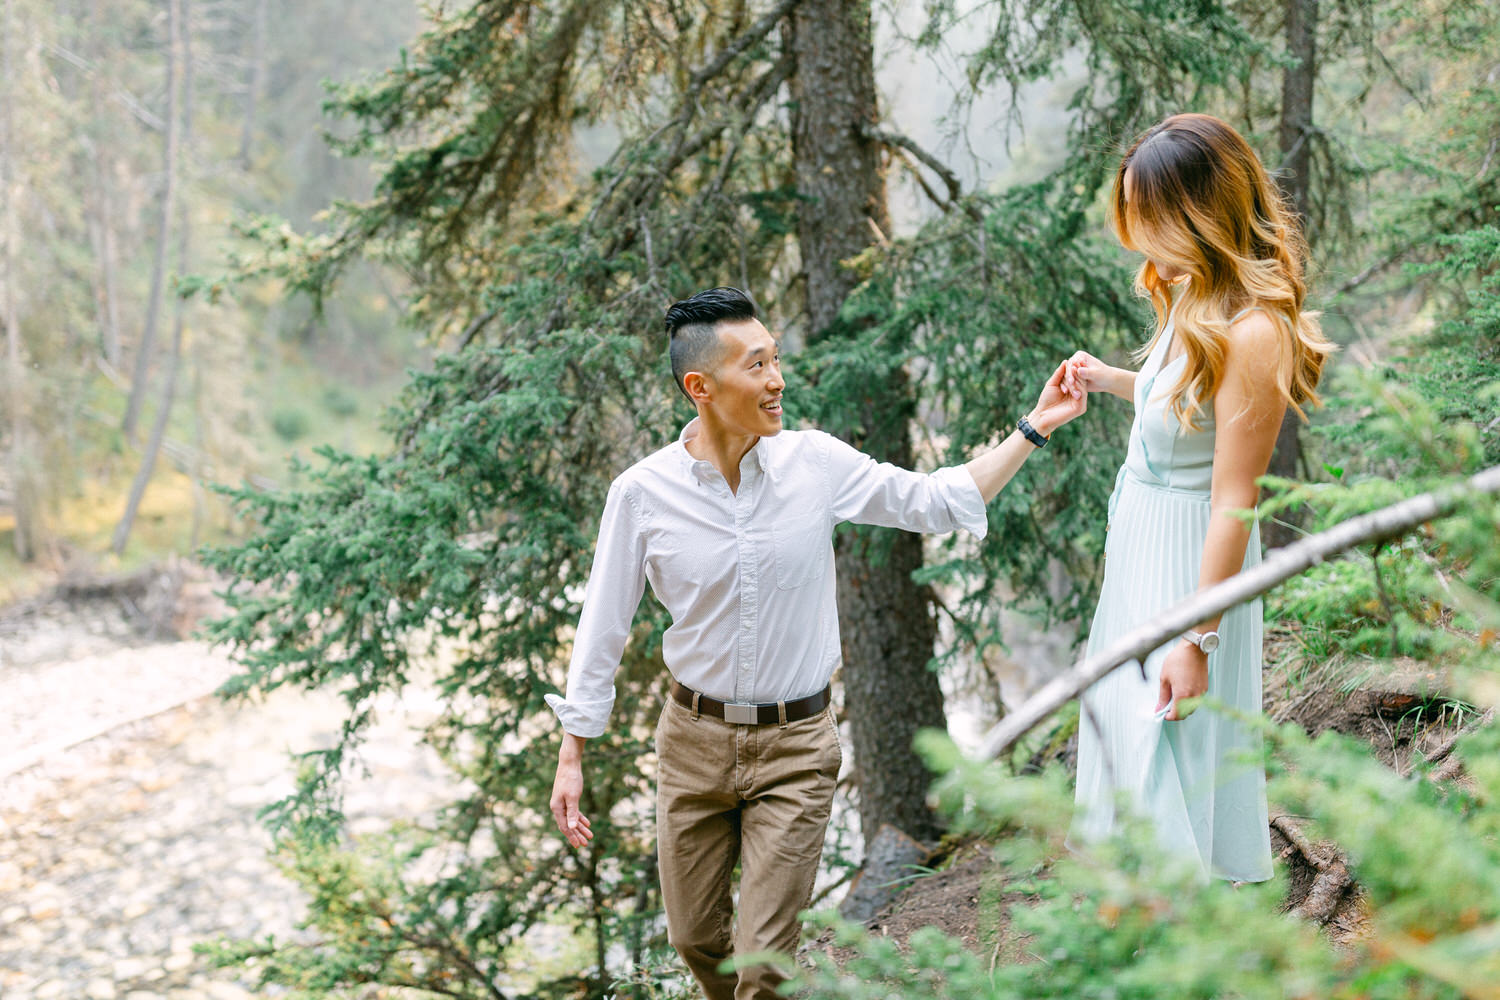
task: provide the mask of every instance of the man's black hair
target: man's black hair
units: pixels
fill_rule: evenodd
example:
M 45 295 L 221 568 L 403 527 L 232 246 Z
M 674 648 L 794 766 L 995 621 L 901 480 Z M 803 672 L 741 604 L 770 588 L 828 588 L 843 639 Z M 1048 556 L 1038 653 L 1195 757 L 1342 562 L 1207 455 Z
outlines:
M 674 379 L 684 395 L 688 395 L 684 382 L 686 372 L 711 370 L 720 362 L 722 348 L 717 333 L 717 324 L 726 321 L 740 321 L 758 318 L 758 308 L 748 293 L 733 287 L 721 286 L 697 293 L 672 305 L 666 313 L 665 324 L 669 339 L 669 352 Z

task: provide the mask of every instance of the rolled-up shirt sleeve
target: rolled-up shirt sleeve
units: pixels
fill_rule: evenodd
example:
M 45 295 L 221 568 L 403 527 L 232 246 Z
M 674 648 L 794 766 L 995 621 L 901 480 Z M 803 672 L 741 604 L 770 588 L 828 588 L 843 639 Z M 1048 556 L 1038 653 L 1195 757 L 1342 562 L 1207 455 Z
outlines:
M 635 612 L 643 593 L 645 577 L 643 540 L 635 512 L 623 488 L 617 481 L 608 492 L 567 677 L 566 698 L 547 693 L 546 700 L 568 733 L 589 739 L 603 734 L 615 699 L 614 676 L 619 666 Z
M 831 510 L 836 520 L 885 526 L 926 533 L 943 533 L 961 528 L 982 539 L 986 536 L 988 524 L 984 500 L 971 474 L 961 466 L 946 467 L 925 475 L 887 463 L 880 463 L 831 435 L 826 441 Z

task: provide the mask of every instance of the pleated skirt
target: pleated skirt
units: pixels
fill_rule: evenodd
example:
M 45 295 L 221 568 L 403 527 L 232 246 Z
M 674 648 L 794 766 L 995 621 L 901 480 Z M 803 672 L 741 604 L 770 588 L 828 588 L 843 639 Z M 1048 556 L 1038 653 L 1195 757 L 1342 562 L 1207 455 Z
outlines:
M 1123 809 L 1133 809 L 1150 820 L 1163 847 L 1188 861 L 1195 859 L 1203 876 L 1262 882 L 1272 871 L 1260 734 L 1225 712 L 1202 707 L 1183 721 L 1154 720 L 1162 662 L 1177 640 L 1150 653 L 1143 664 L 1127 663 L 1087 689 L 1081 704 L 1075 822 L 1069 841 L 1075 844 L 1105 838 L 1115 830 Z M 1159 487 L 1128 473 L 1121 478 L 1108 537 L 1102 592 L 1087 645 L 1091 654 L 1196 592 L 1210 509 L 1208 493 Z M 1258 599 L 1227 612 L 1220 624 L 1221 647 L 1209 657 L 1209 696 L 1251 715 L 1261 709 L 1262 605 Z M 1252 529 L 1244 566 L 1260 563 L 1259 529 Z

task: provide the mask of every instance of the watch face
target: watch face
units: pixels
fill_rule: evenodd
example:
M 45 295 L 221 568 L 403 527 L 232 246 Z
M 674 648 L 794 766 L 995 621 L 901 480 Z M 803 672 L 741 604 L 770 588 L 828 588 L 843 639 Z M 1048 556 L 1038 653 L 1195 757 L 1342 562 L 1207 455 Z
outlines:
M 1204 634 L 1199 643 L 1200 649 L 1206 654 L 1212 653 L 1220 646 L 1220 635 L 1215 631 Z

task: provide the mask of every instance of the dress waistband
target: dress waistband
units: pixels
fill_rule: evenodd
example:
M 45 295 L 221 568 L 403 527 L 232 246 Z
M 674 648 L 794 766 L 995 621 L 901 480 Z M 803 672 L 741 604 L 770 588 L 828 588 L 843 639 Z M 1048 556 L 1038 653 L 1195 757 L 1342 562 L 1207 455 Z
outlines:
M 1130 469 L 1128 465 L 1122 465 L 1117 475 L 1116 482 L 1108 503 L 1108 522 L 1113 523 L 1120 495 L 1127 479 L 1138 485 L 1148 489 L 1184 498 L 1208 502 L 1211 498 L 1211 490 L 1196 490 L 1171 486 L 1147 479 Z

